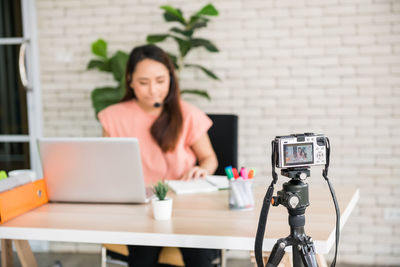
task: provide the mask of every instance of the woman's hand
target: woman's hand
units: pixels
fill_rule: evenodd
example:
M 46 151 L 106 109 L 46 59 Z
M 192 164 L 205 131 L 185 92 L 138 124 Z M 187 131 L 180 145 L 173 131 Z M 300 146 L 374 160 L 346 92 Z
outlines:
M 208 171 L 205 169 L 198 166 L 194 166 L 181 176 L 180 180 L 188 181 L 189 180 L 201 178 L 205 178 L 208 174 Z
M 187 180 L 200 178 L 204 178 L 208 175 L 214 173 L 217 168 L 218 164 L 217 158 L 207 133 L 204 133 L 191 147 L 193 151 L 196 156 L 199 165 L 191 168 L 181 176 L 180 180 Z

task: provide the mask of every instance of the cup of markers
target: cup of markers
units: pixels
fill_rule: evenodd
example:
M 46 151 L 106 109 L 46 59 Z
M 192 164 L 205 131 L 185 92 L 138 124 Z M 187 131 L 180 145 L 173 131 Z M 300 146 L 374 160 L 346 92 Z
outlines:
M 255 173 L 254 169 L 250 169 L 247 173 L 247 169 L 244 167 L 241 168 L 239 172 L 236 168 L 232 168 L 232 166 L 225 167 L 225 172 L 229 181 L 229 205 L 230 209 L 241 210 L 252 210 L 254 207 L 253 182 L 253 180 Z

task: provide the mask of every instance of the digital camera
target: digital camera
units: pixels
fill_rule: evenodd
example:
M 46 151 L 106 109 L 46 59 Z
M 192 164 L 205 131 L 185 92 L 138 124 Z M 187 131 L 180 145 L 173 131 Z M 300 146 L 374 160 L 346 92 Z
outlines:
M 274 139 L 276 152 L 275 150 L 276 167 L 281 168 L 306 167 L 310 166 L 321 165 L 326 165 L 326 139 L 324 135 L 319 134 L 307 133 L 302 134 L 294 134 L 287 136 L 278 136 Z

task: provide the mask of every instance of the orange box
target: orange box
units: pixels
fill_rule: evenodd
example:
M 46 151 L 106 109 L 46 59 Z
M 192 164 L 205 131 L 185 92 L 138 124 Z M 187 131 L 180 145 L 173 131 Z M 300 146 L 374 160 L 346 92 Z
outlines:
M 0 224 L 5 222 L 32 209 L 42 205 L 48 202 L 46 186 L 44 179 L 40 179 L 30 183 L 23 185 L 17 187 L 10 190 L 6 191 L 0 193 Z

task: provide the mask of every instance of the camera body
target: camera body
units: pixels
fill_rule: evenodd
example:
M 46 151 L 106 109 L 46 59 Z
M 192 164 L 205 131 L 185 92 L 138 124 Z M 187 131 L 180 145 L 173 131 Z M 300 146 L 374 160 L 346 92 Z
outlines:
M 287 136 L 277 136 L 274 141 L 275 143 L 275 163 L 277 168 L 283 168 L 306 167 L 326 164 L 327 151 L 326 146 L 326 139 L 324 135 L 321 134 L 306 133 L 302 134 L 294 134 Z

